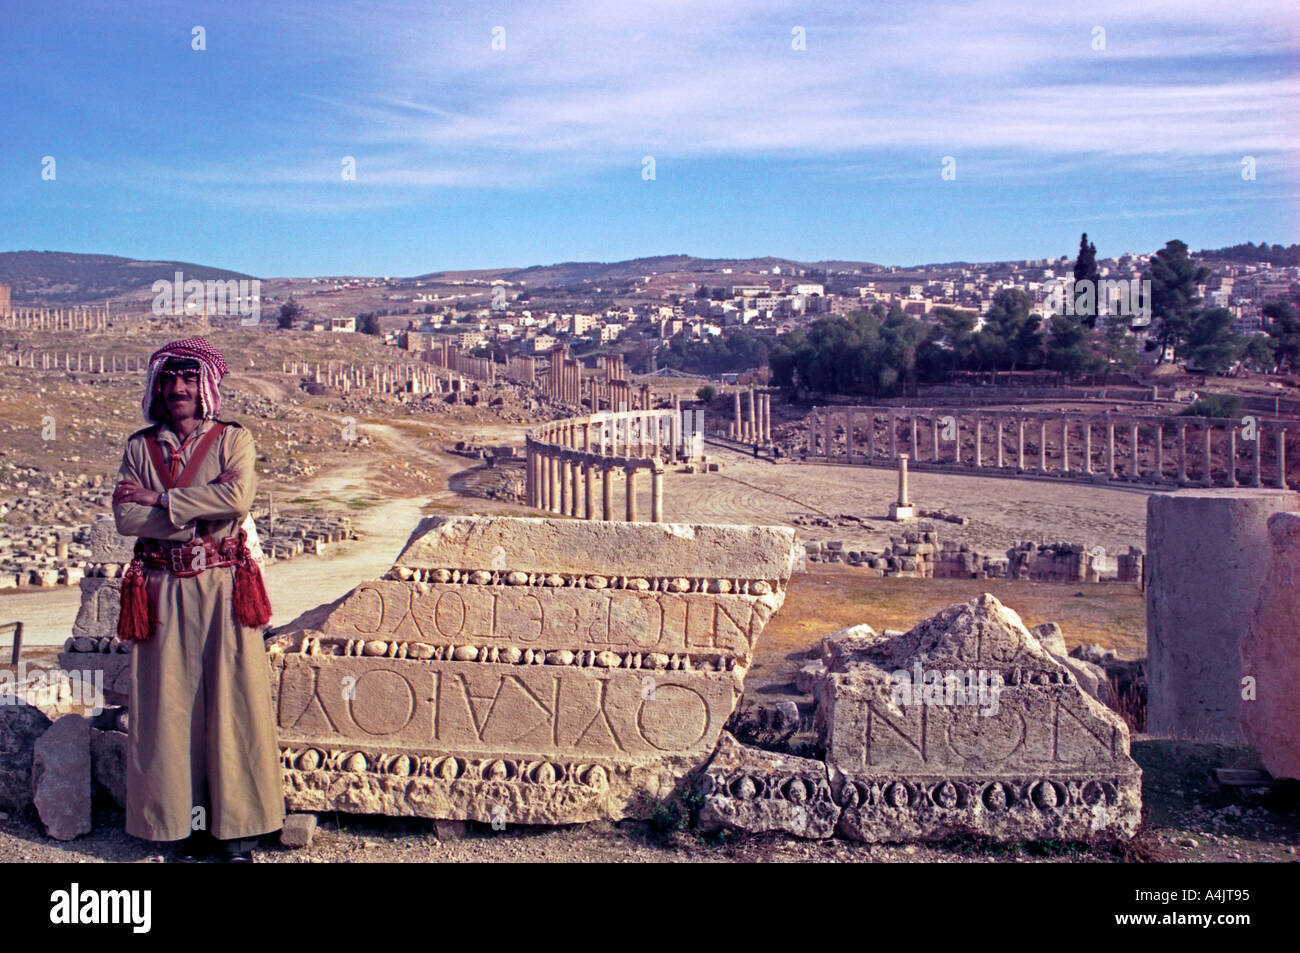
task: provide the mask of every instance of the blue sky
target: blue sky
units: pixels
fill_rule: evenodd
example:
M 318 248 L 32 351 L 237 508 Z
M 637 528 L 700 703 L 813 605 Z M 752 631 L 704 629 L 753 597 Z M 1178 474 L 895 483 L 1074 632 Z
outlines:
M 47 249 L 193 261 L 258 275 L 389 274 L 671 254 L 861 259 L 887 264 L 1072 255 L 1086 230 L 1102 255 L 1153 250 L 1175 237 L 1198 249 L 1243 241 L 1300 242 L 1300 10 L 1293 0 L 1053 3 L 789 3 L 766 0 L 691 0 L 488 3 L 53 3 L 4 0 L 0 38 L 0 250 Z M 943 157 L 953 157 L 955 178 L 942 178 Z M 1254 157 L 1255 179 L 1241 175 L 1246 156 Z M 202 27 L 205 50 L 194 50 L 194 27 Z M 355 158 L 355 180 L 342 174 L 348 156 Z

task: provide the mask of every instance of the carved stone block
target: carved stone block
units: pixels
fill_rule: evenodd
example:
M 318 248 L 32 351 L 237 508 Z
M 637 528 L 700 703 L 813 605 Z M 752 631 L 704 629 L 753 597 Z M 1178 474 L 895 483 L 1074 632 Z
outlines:
M 833 836 L 841 812 L 832 795 L 825 763 L 744 746 L 724 731 L 716 753 L 701 776 L 699 788 L 703 801 L 697 825 L 707 831 L 725 828 L 753 833 L 777 831 L 808 839 L 825 839 Z
M 1016 614 L 988 595 L 948 608 L 908 632 L 859 649 L 821 683 L 817 723 L 826 751 L 832 785 L 842 810 L 840 833 L 867 842 L 930 839 L 974 833 L 1001 839 L 1089 839 L 1132 836 L 1140 820 L 1140 770 L 1130 756 L 1128 731 L 1120 717 L 1083 692 L 1069 670 L 1037 643 Z
M 482 518 L 424 519 L 385 579 L 364 583 L 335 603 L 306 614 L 270 642 L 273 692 L 290 811 L 342 810 L 507 824 L 568 823 L 647 814 L 654 800 L 672 794 L 685 774 L 710 757 L 740 694 L 756 640 L 781 603 L 793 563 L 794 531 L 762 527 Z

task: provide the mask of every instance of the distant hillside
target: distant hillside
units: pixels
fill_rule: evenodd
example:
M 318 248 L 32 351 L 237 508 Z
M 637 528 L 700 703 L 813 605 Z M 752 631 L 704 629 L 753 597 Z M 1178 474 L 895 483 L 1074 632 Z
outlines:
M 1251 263 L 1267 262 L 1272 265 L 1282 267 L 1300 265 L 1300 245 L 1285 246 L 1263 242 L 1258 245 L 1250 242 L 1214 250 L 1203 250 L 1195 253 L 1196 257 Z
M 172 279 L 176 271 L 182 271 L 187 279 L 249 279 L 249 275 L 186 262 L 164 261 L 143 261 L 114 256 L 44 251 L 0 252 L 0 280 L 11 285 L 14 303 L 18 305 L 52 305 L 110 299 L 150 286 L 158 279 Z
M 861 268 L 864 272 L 876 270 L 880 266 L 863 262 L 803 263 L 781 258 L 771 257 L 748 259 L 707 259 L 684 255 L 669 255 L 633 259 L 615 262 L 571 262 L 534 266 L 513 270 L 466 272 L 439 272 L 418 276 L 416 280 L 432 281 L 466 277 L 493 278 L 522 283 L 530 288 L 563 287 L 587 282 L 594 283 L 616 282 L 658 273 L 719 273 L 728 267 L 737 275 L 758 273 L 778 266 L 784 276 L 797 270 L 824 270 L 827 264 L 843 269 Z

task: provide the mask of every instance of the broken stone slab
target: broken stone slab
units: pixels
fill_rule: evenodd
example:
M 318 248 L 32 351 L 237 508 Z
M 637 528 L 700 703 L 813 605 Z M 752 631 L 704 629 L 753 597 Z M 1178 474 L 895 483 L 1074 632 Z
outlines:
M 92 773 L 95 782 L 119 807 L 126 808 L 126 769 L 127 733 L 115 730 L 99 730 L 92 727 L 90 734 L 90 746 Z
M 1242 702 L 1240 708 L 1241 727 L 1248 742 L 1258 750 L 1263 766 L 1276 778 L 1300 779 L 1300 695 L 1295 688 L 1300 682 L 1300 646 L 1294 633 L 1300 610 L 1300 514 L 1278 512 L 1267 520 L 1272 558 L 1247 629 L 1241 641 Z
M 34 747 L 37 739 L 49 729 L 52 723 L 50 718 L 37 708 L 24 702 L 11 691 L 0 696 L 0 810 L 19 811 L 32 804 L 32 780 Z
M 798 690 L 806 693 L 813 692 L 818 684 L 828 671 L 824 663 L 818 662 L 812 662 L 803 666 L 795 675 L 795 683 Z
M 701 774 L 696 790 L 704 800 L 696 823 L 704 831 L 728 829 L 755 833 L 780 832 L 807 839 L 825 839 L 833 836 L 840 813 L 831 791 L 824 762 L 744 746 L 728 732 L 723 732 L 717 751 Z
M 1098 665 L 1081 659 L 1072 658 L 1068 653 L 1060 626 L 1054 622 L 1039 624 L 1030 630 L 1041 646 L 1068 668 L 1088 694 L 1102 703 L 1108 705 L 1111 693 L 1106 671 Z
M 69 840 L 91 831 L 91 775 L 90 722 L 80 715 L 69 714 L 61 717 L 34 742 L 32 771 L 33 801 L 48 836 L 61 840 Z
M 288 807 L 300 811 L 336 810 L 511 824 L 557 824 L 645 815 L 648 805 L 674 791 L 686 773 L 709 759 L 740 695 L 758 635 L 782 603 L 796 548 L 792 529 L 477 517 L 423 520 L 387 578 L 362 584 L 339 600 L 302 616 L 268 643 Z
M 848 660 L 844 671 L 832 671 L 821 684 L 816 721 L 841 814 L 839 830 L 846 837 L 867 842 L 926 840 L 974 834 L 1001 840 L 1094 840 L 1132 837 L 1141 819 L 1140 770 L 1129 754 L 1129 733 L 1121 718 L 1085 693 L 1067 668 L 1037 643 L 1016 614 L 986 593 L 968 603 L 951 606 L 905 633 L 882 641 Z

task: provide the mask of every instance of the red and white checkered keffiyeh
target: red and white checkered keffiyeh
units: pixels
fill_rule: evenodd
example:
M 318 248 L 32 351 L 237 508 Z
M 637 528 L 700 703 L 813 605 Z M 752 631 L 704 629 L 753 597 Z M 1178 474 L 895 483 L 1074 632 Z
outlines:
M 218 384 L 229 370 L 223 356 L 203 338 L 191 338 L 171 342 L 153 353 L 150 358 L 142 404 L 143 415 L 146 422 L 161 423 L 150 415 L 157 388 L 159 372 L 168 359 L 177 358 L 197 360 L 200 366 L 199 408 L 201 418 L 215 418 L 220 411 L 221 401 Z

